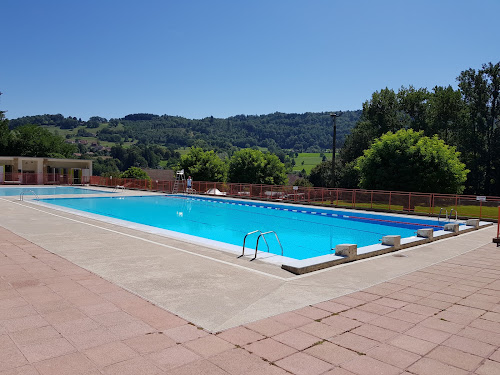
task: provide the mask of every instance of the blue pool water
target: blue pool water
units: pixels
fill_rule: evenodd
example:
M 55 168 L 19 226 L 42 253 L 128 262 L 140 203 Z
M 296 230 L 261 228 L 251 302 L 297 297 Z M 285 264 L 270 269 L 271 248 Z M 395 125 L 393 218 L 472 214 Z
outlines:
M 241 247 L 245 234 L 258 229 L 264 232 L 272 230 L 277 233 L 284 249 L 284 256 L 296 259 L 304 259 L 332 253 L 335 245 L 343 243 L 353 243 L 360 247 L 380 243 L 382 236 L 389 235 L 414 236 L 417 229 L 425 227 L 442 228 L 437 221 L 382 215 L 374 215 L 352 211 L 339 211 L 299 207 L 291 205 L 281 205 L 258 202 L 178 196 L 148 196 L 146 197 L 111 197 L 59 198 L 43 199 L 42 202 L 129 221 L 235 245 Z M 266 237 L 272 253 L 281 254 L 281 249 L 272 234 Z M 256 236 L 251 236 L 247 242 L 249 248 L 255 249 Z M 259 250 L 266 251 L 266 245 L 259 241 Z
M 39 195 L 51 195 L 74 194 L 90 194 L 109 193 L 105 191 L 98 191 L 90 189 L 66 186 L 57 186 L 55 187 L 6 187 L 0 188 L 0 196 L 19 196 L 23 191 L 25 195 L 33 195 L 33 192 Z

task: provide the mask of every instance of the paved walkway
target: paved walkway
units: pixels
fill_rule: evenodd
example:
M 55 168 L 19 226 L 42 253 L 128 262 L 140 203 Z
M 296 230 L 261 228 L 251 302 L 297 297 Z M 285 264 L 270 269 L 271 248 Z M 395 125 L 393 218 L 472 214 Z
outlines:
M 405 374 L 431 375 L 446 374 L 499 375 L 500 369 L 500 253 L 492 243 L 467 253 L 355 293 L 213 334 L 209 333 L 179 317 L 148 302 L 5 229 L 0 227 L 0 374 L 46 375 L 109 374 L 131 375 L 150 374 L 308 374 L 348 375 Z

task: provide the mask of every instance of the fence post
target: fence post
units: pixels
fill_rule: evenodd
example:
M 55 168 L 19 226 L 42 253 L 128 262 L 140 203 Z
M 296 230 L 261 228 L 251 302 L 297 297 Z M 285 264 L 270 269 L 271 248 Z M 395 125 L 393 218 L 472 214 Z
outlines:
M 482 201 L 480 201 L 480 208 L 479 219 L 481 219 L 482 211 Z
M 339 196 L 339 191 L 337 187 L 336 192 L 336 206 L 338 206 Z
M 373 191 L 371 191 L 371 196 L 370 207 L 372 210 L 373 206 Z
M 353 190 L 352 203 L 353 208 L 357 207 L 356 206 L 356 190 Z
M 390 212 L 391 208 L 391 203 L 392 193 L 390 190 L 389 195 L 389 208 L 388 208 Z

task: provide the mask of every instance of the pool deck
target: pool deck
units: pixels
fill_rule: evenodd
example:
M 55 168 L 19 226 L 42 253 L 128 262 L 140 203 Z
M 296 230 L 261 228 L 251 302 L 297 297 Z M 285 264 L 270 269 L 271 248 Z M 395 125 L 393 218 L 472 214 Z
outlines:
M 491 227 L 401 251 L 402 257 L 390 254 L 300 276 L 293 275 L 272 264 L 236 258 L 231 254 L 39 206 L 1 197 L 0 205 L 0 374 L 286 374 L 408 374 L 499 374 L 500 368 L 500 254 L 491 240 L 496 230 Z

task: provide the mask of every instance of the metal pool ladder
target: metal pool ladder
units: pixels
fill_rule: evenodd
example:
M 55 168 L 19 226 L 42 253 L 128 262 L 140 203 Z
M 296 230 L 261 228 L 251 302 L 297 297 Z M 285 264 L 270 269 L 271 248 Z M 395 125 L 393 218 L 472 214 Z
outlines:
M 31 192 L 35 195 L 37 199 L 39 199 L 38 195 L 32 190 L 30 189 L 28 190 L 24 190 L 20 193 L 20 197 L 19 199 L 20 201 L 24 201 L 24 196 L 27 192 Z
M 258 248 L 259 240 L 262 237 L 266 242 L 267 245 L 267 241 L 265 239 L 265 234 L 274 233 L 277 240 L 281 248 L 281 254 L 283 257 L 283 248 L 281 243 L 276 232 L 274 231 L 269 231 L 267 232 L 261 233 L 257 239 L 255 254 L 253 259 L 251 259 L 251 261 L 255 260 L 257 257 Z M 268 248 L 268 252 L 270 252 L 269 249 L 269 245 Z
M 455 221 L 458 221 L 458 214 L 457 210 L 456 210 L 452 208 L 450 211 L 449 218 L 450 222 L 451 220 L 453 211 L 454 213 L 455 211 Z
M 444 208 L 440 208 L 440 209 L 438 217 L 438 223 L 440 220 L 442 211 L 445 210 L 445 219 L 448 219 L 448 210 Z
M 245 246 L 246 240 L 248 236 L 258 232 L 260 233 L 259 237 L 259 239 L 261 234 L 262 236 L 262 231 L 258 230 L 254 230 L 254 231 L 247 233 L 244 238 L 243 244 L 242 253 L 238 258 L 242 257 L 244 256 Z M 269 251 L 269 246 L 264 236 L 264 241 L 265 241 L 268 248 L 268 253 Z

